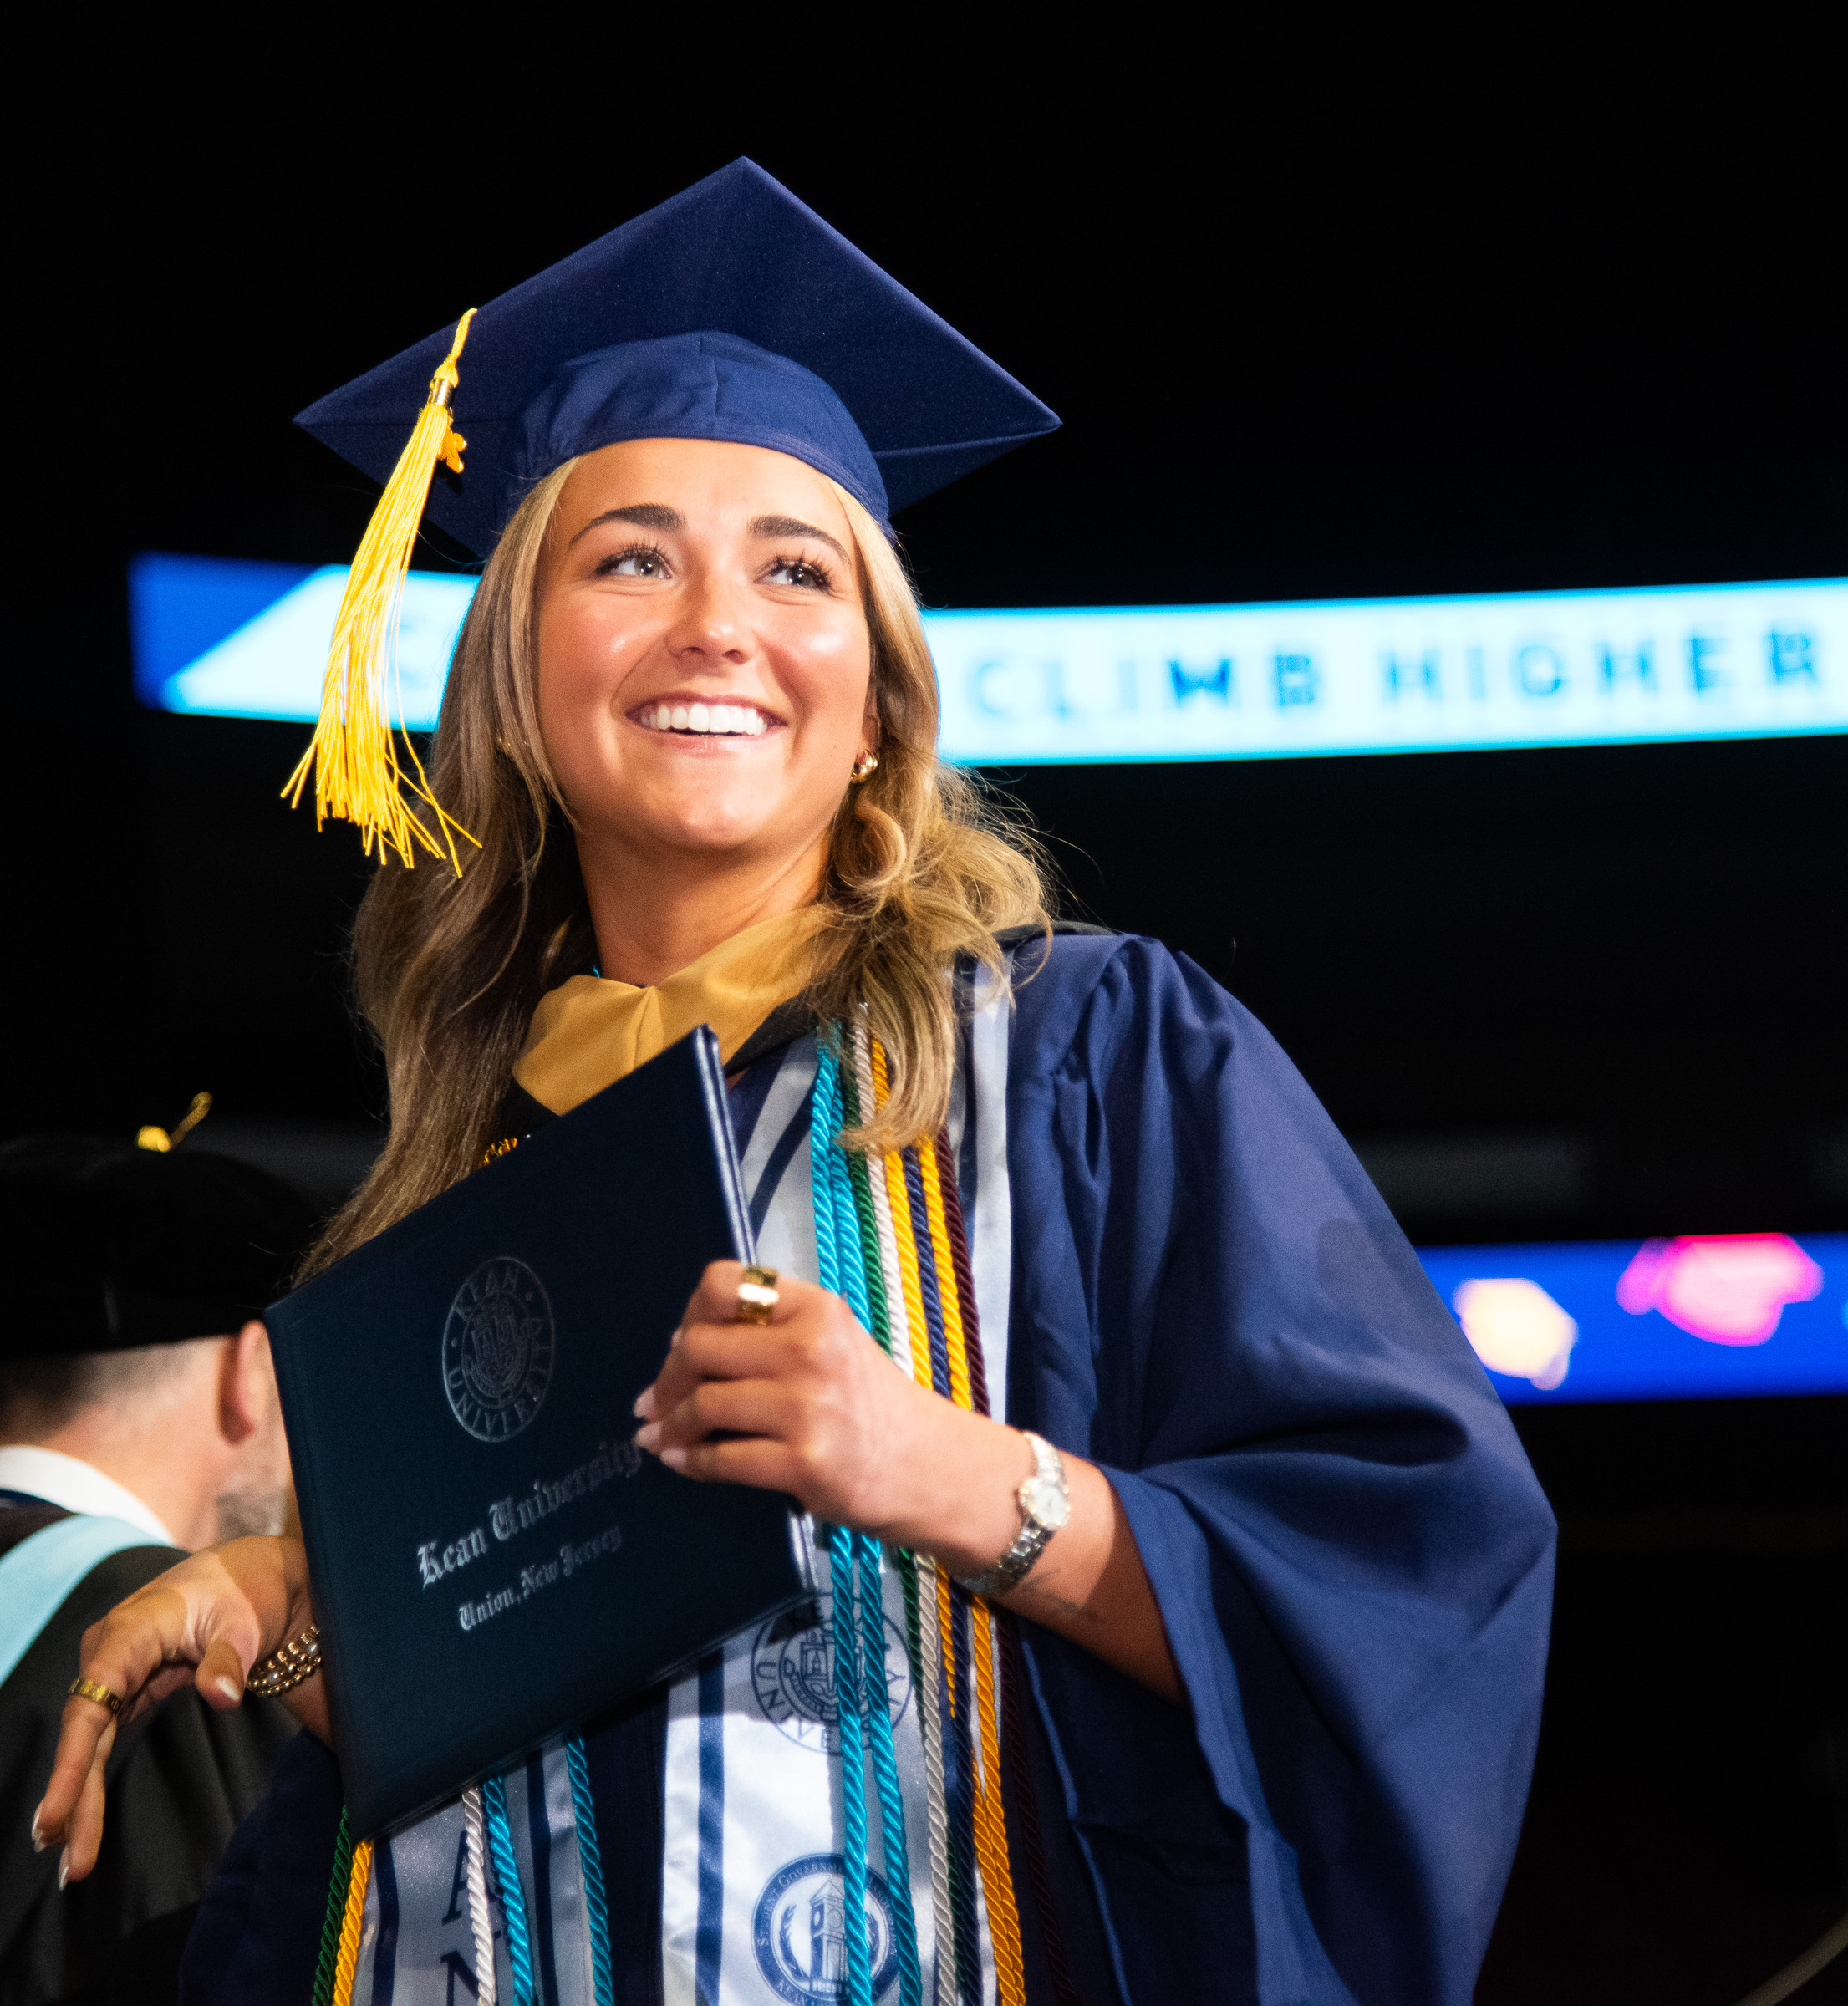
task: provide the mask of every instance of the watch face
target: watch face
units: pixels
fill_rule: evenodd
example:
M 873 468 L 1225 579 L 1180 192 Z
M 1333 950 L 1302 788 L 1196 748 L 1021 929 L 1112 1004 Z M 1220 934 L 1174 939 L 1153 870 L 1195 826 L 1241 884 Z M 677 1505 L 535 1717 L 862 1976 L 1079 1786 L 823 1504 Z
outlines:
M 1035 1476 L 1022 1487 L 1022 1502 L 1032 1517 L 1051 1530 L 1062 1527 L 1069 1518 L 1070 1501 L 1066 1489 L 1053 1479 Z

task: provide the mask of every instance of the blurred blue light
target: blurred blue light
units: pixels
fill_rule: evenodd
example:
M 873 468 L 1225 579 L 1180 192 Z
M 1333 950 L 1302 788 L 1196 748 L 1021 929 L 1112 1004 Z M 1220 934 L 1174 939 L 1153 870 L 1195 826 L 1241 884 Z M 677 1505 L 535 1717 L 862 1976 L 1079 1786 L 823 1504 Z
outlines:
M 224 639 L 288 597 L 311 573 L 311 567 L 146 553 L 132 560 L 130 574 L 132 637 L 136 692 L 149 707 L 176 707 L 169 700 L 176 679 Z
M 1848 1392 L 1848 1235 L 1759 1235 L 1666 1240 L 1419 1249 L 1419 1259 L 1443 1299 L 1460 1320 L 1498 1392 L 1508 1404 L 1802 1395 Z
M 1240 606 L 930 613 L 924 618 L 942 687 L 944 756 L 965 764 L 1006 766 L 1301 756 L 1797 735 L 1848 731 L 1848 580 L 1816 580 L 1668 589 Z M 130 577 L 137 691 L 152 708 L 227 715 L 311 720 L 345 572 L 148 554 L 135 559 Z M 412 572 L 405 588 L 397 659 L 404 721 L 420 731 L 434 726 L 453 646 L 475 587 L 472 578 Z

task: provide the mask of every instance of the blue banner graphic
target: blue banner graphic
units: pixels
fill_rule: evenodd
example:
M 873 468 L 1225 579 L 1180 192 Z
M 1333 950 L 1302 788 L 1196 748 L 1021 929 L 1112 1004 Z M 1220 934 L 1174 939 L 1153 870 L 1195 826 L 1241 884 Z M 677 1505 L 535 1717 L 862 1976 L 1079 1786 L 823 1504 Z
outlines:
M 1832 579 L 1662 589 L 1245 606 L 928 613 L 924 622 L 939 673 L 944 755 L 969 766 L 1203 760 L 1797 735 L 1848 731 L 1848 580 Z M 146 704 L 174 711 L 278 719 L 313 719 L 345 572 L 149 553 L 135 559 L 130 578 L 137 690 Z M 412 730 L 434 726 L 456 636 L 475 588 L 473 578 L 412 572 L 401 603 L 395 700 Z

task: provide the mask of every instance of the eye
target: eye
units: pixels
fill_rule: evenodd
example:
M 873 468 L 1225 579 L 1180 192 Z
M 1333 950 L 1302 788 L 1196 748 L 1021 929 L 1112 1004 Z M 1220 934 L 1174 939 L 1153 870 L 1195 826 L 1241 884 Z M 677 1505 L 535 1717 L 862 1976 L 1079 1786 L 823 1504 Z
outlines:
M 601 577 L 617 576 L 656 579 L 668 576 L 669 568 L 665 555 L 655 546 L 634 545 L 602 558 L 597 565 L 595 575 Z
M 827 568 L 816 559 L 797 556 L 781 556 L 774 560 L 764 575 L 766 583 L 825 593 L 832 589 L 832 578 Z

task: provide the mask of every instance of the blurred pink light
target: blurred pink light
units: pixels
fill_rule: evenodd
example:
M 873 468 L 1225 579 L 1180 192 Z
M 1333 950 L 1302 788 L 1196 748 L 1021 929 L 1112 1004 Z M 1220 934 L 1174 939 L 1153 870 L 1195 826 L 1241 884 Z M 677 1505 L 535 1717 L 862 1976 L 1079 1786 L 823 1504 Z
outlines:
M 1785 1305 L 1815 1298 L 1823 1285 L 1821 1269 L 1786 1235 L 1697 1235 L 1648 1241 L 1637 1254 L 1617 1283 L 1619 1305 L 1634 1315 L 1656 1309 L 1678 1327 L 1702 1339 L 1726 1345 L 1759 1345 L 1772 1336 Z

